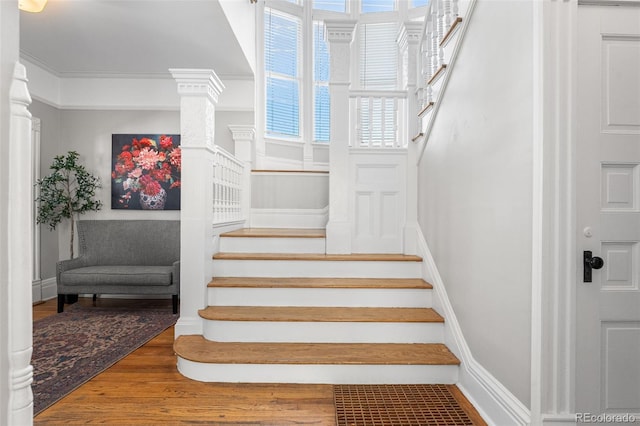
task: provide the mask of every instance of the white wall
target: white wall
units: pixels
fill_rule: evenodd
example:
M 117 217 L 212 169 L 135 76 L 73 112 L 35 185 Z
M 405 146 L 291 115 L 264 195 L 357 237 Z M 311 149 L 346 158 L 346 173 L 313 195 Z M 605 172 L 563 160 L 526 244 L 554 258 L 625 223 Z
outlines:
M 215 118 L 215 132 L 214 136 L 215 144 L 221 147 L 230 153 L 235 154 L 235 143 L 233 139 L 232 133 L 229 129 L 229 125 L 254 125 L 254 113 L 245 111 L 221 111 L 217 110 Z
M 464 335 L 475 359 L 511 391 L 524 404 L 530 408 L 530 382 L 532 215 L 532 7 L 529 2 L 479 0 L 431 136 L 419 168 L 419 222 L 434 257 Z

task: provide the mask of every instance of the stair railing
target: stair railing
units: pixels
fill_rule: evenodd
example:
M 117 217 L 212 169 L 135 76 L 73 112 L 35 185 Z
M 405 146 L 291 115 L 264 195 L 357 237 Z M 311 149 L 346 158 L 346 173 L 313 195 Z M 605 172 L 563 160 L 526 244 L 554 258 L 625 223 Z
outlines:
M 213 223 L 217 224 L 238 221 L 245 219 L 243 208 L 243 186 L 245 170 L 245 164 L 222 148 L 216 145 L 213 149 L 214 160 L 213 165 Z
M 349 92 L 350 102 L 350 138 L 349 147 L 354 148 L 382 148 L 389 149 L 406 147 L 407 141 L 405 130 L 407 95 L 407 91 L 353 90 Z
M 417 89 L 417 95 L 418 117 L 421 122 L 421 132 L 411 139 L 415 142 L 422 143 L 418 160 L 420 160 L 437 114 L 451 74 L 451 70 L 455 62 L 472 13 L 475 6 L 476 0 L 432 0 L 427 8 L 424 23 L 424 28 L 419 47 L 418 75 L 420 76 Z M 457 32 L 458 36 L 455 43 L 450 43 Z

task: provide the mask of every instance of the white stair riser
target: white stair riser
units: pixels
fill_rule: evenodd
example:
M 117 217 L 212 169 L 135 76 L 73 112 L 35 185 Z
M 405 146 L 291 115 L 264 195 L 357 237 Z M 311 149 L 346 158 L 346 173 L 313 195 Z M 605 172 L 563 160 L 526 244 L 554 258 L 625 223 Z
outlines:
M 245 253 L 308 253 L 321 254 L 325 253 L 325 238 L 250 238 L 222 237 L 220 241 L 220 252 Z
M 312 343 L 443 343 L 444 335 L 443 323 L 409 323 L 339 322 L 281 322 L 251 321 L 226 321 L 204 320 L 204 337 L 209 340 L 221 342 L 269 342 Z
M 347 289 L 325 288 L 265 288 L 209 287 L 208 292 L 208 306 L 305 306 L 328 307 L 404 307 L 427 308 L 431 307 L 432 301 L 432 291 L 425 289 Z
M 206 364 L 194 362 L 178 357 L 178 370 L 187 377 L 198 381 L 209 382 L 250 383 L 307 383 L 330 384 L 454 384 L 458 381 L 458 366 L 449 365 L 331 365 L 313 364 L 309 365 L 289 364 Z
M 214 262 L 214 276 L 221 277 L 320 277 L 349 278 L 421 278 L 421 262 L 367 261 L 316 261 L 294 260 L 239 260 L 217 259 Z

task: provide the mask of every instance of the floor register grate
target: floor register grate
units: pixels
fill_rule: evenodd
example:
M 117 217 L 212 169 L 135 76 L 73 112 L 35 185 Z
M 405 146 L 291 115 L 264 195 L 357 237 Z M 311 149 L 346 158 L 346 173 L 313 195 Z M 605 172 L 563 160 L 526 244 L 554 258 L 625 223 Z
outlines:
M 419 385 L 334 385 L 334 396 L 337 426 L 450 426 L 474 425 L 473 421 L 462 408 L 447 385 Z

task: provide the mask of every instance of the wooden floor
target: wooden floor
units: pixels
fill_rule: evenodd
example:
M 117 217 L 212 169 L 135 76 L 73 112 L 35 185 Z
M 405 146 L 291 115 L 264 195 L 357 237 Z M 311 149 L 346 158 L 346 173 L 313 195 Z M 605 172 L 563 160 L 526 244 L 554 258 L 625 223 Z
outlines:
M 332 385 L 250 384 L 235 384 L 201 383 L 186 378 L 176 371 L 176 359 L 172 347 L 174 340 L 173 327 L 157 337 L 34 418 L 34 425 L 104 424 L 111 425 L 170 425 L 193 424 L 216 425 L 270 425 L 277 426 L 300 425 L 336 425 Z M 34 320 L 56 314 L 56 304 L 54 300 L 33 307 Z M 485 424 L 463 396 L 457 391 L 461 407 L 480 425 Z M 141 303 L 137 301 L 117 299 L 103 299 L 98 301 L 99 305 Z M 147 301 L 143 303 L 161 305 L 169 309 L 171 301 Z M 90 299 L 81 299 L 80 303 L 91 304 Z

